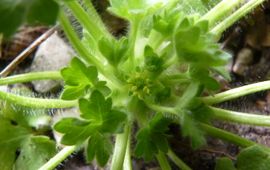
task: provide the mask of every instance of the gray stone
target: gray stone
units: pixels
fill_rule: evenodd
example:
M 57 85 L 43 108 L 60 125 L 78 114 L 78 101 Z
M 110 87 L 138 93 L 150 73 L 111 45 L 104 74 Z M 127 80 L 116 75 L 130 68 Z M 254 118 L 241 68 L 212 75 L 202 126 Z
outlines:
M 40 45 L 35 55 L 35 57 L 30 67 L 30 71 L 28 72 L 50 71 L 55 71 L 59 70 L 64 67 L 67 66 L 74 55 L 75 54 L 71 47 L 62 39 L 56 34 L 58 33 L 55 33 L 51 36 L 45 41 Z M 34 88 L 37 92 L 44 93 L 49 92 L 56 88 L 60 86 L 61 82 L 62 81 L 48 80 L 44 80 L 40 81 L 33 81 L 33 84 Z

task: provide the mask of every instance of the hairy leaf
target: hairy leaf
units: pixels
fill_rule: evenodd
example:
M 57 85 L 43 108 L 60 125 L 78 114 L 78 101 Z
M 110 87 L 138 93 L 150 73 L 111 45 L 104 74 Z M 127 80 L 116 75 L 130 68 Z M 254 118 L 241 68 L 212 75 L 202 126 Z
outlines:
M 51 140 L 47 137 L 42 136 L 38 136 L 36 137 L 32 137 L 27 140 L 22 144 L 22 148 L 20 150 L 20 154 L 16 161 L 15 168 L 15 169 L 26 170 L 34 170 L 38 169 L 42 165 L 47 162 L 50 158 L 54 156 L 56 152 L 56 149 L 55 142 Z
M 0 133 L 0 147 L 2 148 L 0 151 L 0 169 L 7 170 L 12 169 L 13 166 L 18 167 L 23 170 L 33 170 L 38 168 L 41 166 L 56 153 L 56 149 L 55 142 L 51 140 L 45 136 L 34 136 L 34 134 L 31 130 L 31 127 L 23 125 L 17 124 L 13 124 L 13 121 L 6 118 L 0 117 L 0 126 L 1 124 Z M 34 156 L 37 159 L 33 159 Z
M 206 144 L 206 141 L 204 137 L 203 131 L 201 131 L 197 125 L 196 120 L 193 119 L 189 112 L 184 112 L 183 115 L 184 113 L 182 120 L 180 124 L 181 124 L 182 135 L 185 137 L 187 136 L 190 137 L 191 141 L 191 144 L 194 149 L 196 149 Z
M 96 156 L 96 159 L 99 165 L 103 167 L 104 166 L 105 166 L 108 161 L 110 156 L 112 152 L 112 145 L 109 138 L 99 133 L 97 133 L 91 137 L 88 142 L 87 149 L 87 160 L 90 161 L 92 161 Z
M 96 89 L 100 90 L 104 95 L 108 95 L 110 93 L 110 89 L 106 86 L 106 82 L 104 81 L 99 81 L 98 78 L 98 73 L 96 67 L 92 66 L 86 66 L 81 60 L 77 58 L 73 58 L 71 62 L 69 67 L 64 68 L 61 70 L 61 74 L 63 77 L 65 81 L 65 87 L 62 93 L 61 98 L 67 100 L 72 100 L 77 99 L 85 95 L 86 95 L 89 90 L 89 88 Z
M 137 142 L 136 146 L 135 151 L 136 156 L 141 157 L 148 161 L 153 159 L 155 155 L 159 152 L 159 150 L 166 153 L 168 150 L 168 140 L 167 142 L 168 135 L 165 134 L 168 130 L 168 125 L 172 122 L 168 119 L 164 118 L 162 114 L 158 113 L 153 118 L 148 124 L 147 126 L 141 129 L 140 130 L 137 134 Z

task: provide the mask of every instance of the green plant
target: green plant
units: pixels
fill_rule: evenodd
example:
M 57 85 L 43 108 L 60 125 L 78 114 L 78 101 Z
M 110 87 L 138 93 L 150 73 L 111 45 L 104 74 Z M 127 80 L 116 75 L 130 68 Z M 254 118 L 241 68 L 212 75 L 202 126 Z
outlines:
M 108 31 L 96 12 L 90 1 L 65 0 L 58 3 L 67 8 L 83 27 L 83 36 L 80 40 L 63 9 L 59 13 L 59 22 L 78 54 L 71 62 L 69 66 L 57 72 L 30 73 L 0 79 L 0 84 L 10 84 L 42 79 L 64 79 L 65 85 L 60 99 L 39 99 L 20 96 L 0 91 L 0 98 L 7 102 L 32 108 L 56 108 L 79 107 L 80 113 L 80 118 L 64 118 L 55 124 L 53 129 L 63 134 L 61 144 L 68 145 L 39 169 L 52 169 L 78 148 L 84 147 L 86 158 L 90 162 L 95 158 L 100 166 L 105 166 L 112 155 L 111 170 L 131 169 L 131 154 L 141 157 L 147 161 L 156 158 L 162 169 L 171 169 L 167 156 L 181 169 L 190 169 L 184 162 L 173 153 L 168 142 L 168 126 L 172 123 L 178 123 L 182 128 L 181 134 L 185 137 L 189 137 L 194 150 L 206 144 L 205 135 L 213 136 L 236 144 L 245 148 L 256 144 L 253 142 L 212 126 L 211 120 L 216 119 L 260 126 L 269 126 L 270 117 L 252 114 L 242 113 L 216 108 L 211 105 L 226 101 L 241 96 L 270 88 L 270 81 L 245 86 L 214 95 L 203 97 L 203 93 L 214 94 L 219 88 L 219 84 L 213 76 L 218 73 L 229 80 L 229 76 L 224 68 L 230 56 L 226 52 L 222 51 L 216 41 L 226 29 L 257 6 L 261 4 L 264 0 L 251 0 L 233 12 L 244 0 L 203 1 L 191 0 L 152 1 L 148 0 L 110 0 L 111 7 L 109 9 L 113 14 L 126 20 L 130 23 L 127 35 L 120 38 L 113 37 Z M 134 138 L 132 131 L 134 123 L 140 127 Z M 136 139 L 136 146 L 132 146 L 130 141 Z M 115 142 L 113 147 L 111 137 L 115 137 Z M 231 162 L 224 160 L 229 167 Z M 9 136 L 2 140 L 8 140 Z M 213 5 L 210 9 L 208 4 Z M 0 152 L 0 157 L 4 152 Z

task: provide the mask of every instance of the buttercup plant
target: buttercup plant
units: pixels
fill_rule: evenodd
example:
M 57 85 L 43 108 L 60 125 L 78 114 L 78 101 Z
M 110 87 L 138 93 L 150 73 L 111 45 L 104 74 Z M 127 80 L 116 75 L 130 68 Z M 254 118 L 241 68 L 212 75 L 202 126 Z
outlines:
M 238 112 L 217 108 L 212 105 L 270 88 L 270 81 L 267 81 L 241 87 L 215 94 L 220 85 L 213 75 L 220 75 L 229 80 L 229 76 L 224 67 L 231 56 L 221 49 L 217 41 L 225 30 L 256 7 L 264 2 L 264 0 L 251 0 L 247 2 L 240 0 L 206 1 L 188 0 L 111 0 L 108 10 L 113 14 L 124 19 L 130 23 L 127 34 L 118 38 L 114 37 L 106 28 L 90 1 L 63 0 L 58 2 L 61 7 L 58 20 L 67 37 L 77 53 L 68 66 L 59 72 L 43 72 L 22 74 L 0 79 L 0 84 L 12 84 L 44 79 L 62 79 L 66 83 L 60 99 L 42 99 L 26 97 L 0 91 L 0 98 L 7 102 L 32 108 L 59 108 L 78 107 L 80 111 L 80 118 L 63 118 L 53 126 L 53 130 L 64 134 L 60 143 L 66 146 L 40 168 L 40 170 L 45 170 L 54 168 L 76 150 L 84 148 L 87 162 L 96 160 L 99 166 L 104 167 L 111 158 L 110 169 L 115 170 L 127 170 L 132 169 L 131 156 L 142 158 L 146 161 L 156 159 L 163 170 L 171 169 L 168 158 L 181 169 L 191 169 L 173 151 L 168 141 L 169 124 L 176 123 L 180 125 L 182 136 L 189 138 L 194 149 L 198 148 L 206 144 L 205 136 L 207 135 L 231 142 L 245 148 L 249 147 L 240 154 L 237 161 L 237 168 L 245 169 L 247 158 L 252 152 L 262 156 L 269 155 L 267 147 L 257 145 L 253 142 L 231 133 L 214 127 L 210 122 L 214 119 L 259 126 L 270 126 L 270 116 L 265 116 Z M 65 12 L 66 8 L 76 18 L 83 28 L 82 39 L 78 36 Z M 225 157 L 218 161 L 217 168 L 221 168 L 223 164 L 234 169 L 232 162 Z M 250 161 L 253 169 L 258 169 L 260 163 L 255 159 Z M 132 132 L 135 123 L 140 129 L 136 132 Z M 115 142 L 111 141 L 112 137 L 115 137 Z M 135 145 L 130 144 L 134 139 Z

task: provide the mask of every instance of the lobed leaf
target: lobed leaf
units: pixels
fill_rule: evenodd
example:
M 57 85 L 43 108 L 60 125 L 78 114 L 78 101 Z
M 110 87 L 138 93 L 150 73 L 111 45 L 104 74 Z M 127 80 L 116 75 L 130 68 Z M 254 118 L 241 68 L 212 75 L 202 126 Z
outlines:
M 166 153 L 168 150 L 169 145 L 167 140 L 168 136 L 166 133 L 168 130 L 168 125 L 172 122 L 168 119 L 164 118 L 162 114 L 158 112 L 148 124 L 147 126 L 139 130 L 136 137 L 137 139 L 137 143 L 135 149 L 135 155 L 139 157 L 143 157 L 146 161 L 149 161 L 153 159 L 156 154 L 158 154 L 159 150 Z
M 64 68 L 61 70 L 61 74 L 63 77 L 65 82 L 65 86 L 63 91 L 61 95 L 61 98 L 67 100 L 72 100 L 77 99 L 88 94 L 90 88 L 93 89 L 97 89 L 101 91 L 104 95 L 108 95 L 110 93 L 110 89 L 106 86 L 106 82 L 104 81 L 99 81 L 98 78 L 98 73 L 96 67 L 92 66 L 86 66 L 81 60 L 77 58 L 73 58 L 71 62 L 69 67 Z
M 7 118 L 0 116 L 0 126 L 1 124 L 0 133 L 0 147 L 2 148 L 0 151 L 0 170 L 8 170 L 13 168 L 17 169 L 28 170 L 35 170 L 41 166 L 56 153 L 56 147 L 55 142 L 51 140 L 45 136 L 34 136 L 34 133 L 31 131 L 31 127 L 26 125 L 16 124 L 11 120 Z M 32 159 L 34 157 L 37 159 Z
M 96 156 L 96 159 L 99 165 L 103 167 L 104 166 L 106 165 L 112 152 L 112 145 L 109 138 L 99 133 L 97 133 L 91 137 L 88 141 L 88 144 L 86 149 L 87 161 L 92 161 Z

